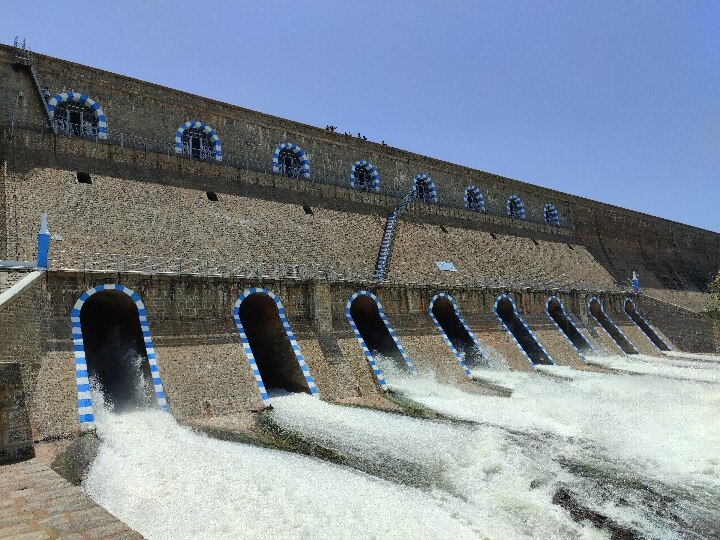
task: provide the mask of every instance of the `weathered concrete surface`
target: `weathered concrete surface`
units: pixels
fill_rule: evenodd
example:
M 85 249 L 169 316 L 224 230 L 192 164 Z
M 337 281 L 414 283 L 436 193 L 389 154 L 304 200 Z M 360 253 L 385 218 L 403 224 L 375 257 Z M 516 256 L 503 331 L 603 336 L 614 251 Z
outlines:
M 139 539 L 143 537 L 95 503 L 77 487 L 70 484 L 38 459 L 34 459 L 0 467 L 0 538 L 11 538 L 15 540 L 48 540 L 52 539 L 75 540 L 105 539 L 110 540 L 124 540 Z
M 575 368 L 582 367 L 585 363 L 576 350 L 566 338 L 562 332 L 556 327 L 547 315 L 543 312 L 525 316 L 525 320 L 537 337 L 539 342 L 543 345 L 557 365 L 563 365 Z
M 16 461 L 32 457 L 34 454 L 28 413 L 23 386 L 20 363 L 0 362 L 0 464 Z

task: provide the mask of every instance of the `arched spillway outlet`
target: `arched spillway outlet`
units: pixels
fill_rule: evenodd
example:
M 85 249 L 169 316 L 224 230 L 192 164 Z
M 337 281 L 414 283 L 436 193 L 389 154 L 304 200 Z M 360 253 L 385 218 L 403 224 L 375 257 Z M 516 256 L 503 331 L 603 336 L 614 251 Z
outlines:
M 589 313 L 597 322 L 610 336 L 626 354 L 638 354 L 638 351 L 604 311 L 602 305 L 597 297 L 592 297 L 588 304 L 588 309 Z
M 654 329 L 639 313 L 634 302 L 630 298 L 626 298 L 624 302 L 624 311 L 642 331 L 657 348 L 662 351 L 670 351 L 671 349 L 667 344 L 657 333 Z
M 415 373 L 415 367 L 402 346 L 399 339 L 392 328 L 379 300 L 373 293 L 363 290 L 355 293 L 349 297 L 345 311 L 347 319 L 355 334 L 370 366 L 378 381 L 381 388 L 388 389 L 382 371 L 375 360 L 375 355 L 380 354 L 393 360 L 397 365 L 405 367 Z
M 269 390 L 276 389 L 291 392 L 302 392 L 318 395 L 318 390 L 289 323 L 285 310 L 278 296 L 270 290 L 262 288 L 253 288 L 243 291 L 234 305 L 233 314 L 244 351 L 262 399 L 269 405 Z
M 513 300 L 507 295 L 501 295 L 496 300 L 494 308 L 495 315 L 506 330 L 532 365 L 539 364 L 550 365 L 555 364 L 551 357 L 519 314 Z
M 155 401 L 161 409 L 167 411 L 167 404 L 144 305 L 138 294 L 120 284 L 107 284 L 94 287 L 83 293 L 75 304 L 71 312 L 71 324 L 74 344 L 75 372 L 78 395 L 78 411 L 82 430 L 94 428 L 93 404 L 90 389 L 90 380 L 96 381 L 106 403 L 118 411 L 147 404 Z
M 550 319 L 558 329 L 572 345 L 584 360 L 586 355 L 595 353 L 594 349 L 591 345 L 577 328 L 566 312 L 560 299 L 551 295 L 546 304 L 546 313 Z
M 453 297 L 445 293 L 437 293 L 431 300 L 429 304 L 428 313 L 442 335 L 444 340 L 468 376 L 471 377 L 470 368 L 478 367 L 482 365 L 489 365 L 490 363 L 482 348 L 474 335 L 470 330 L 462 317 Z

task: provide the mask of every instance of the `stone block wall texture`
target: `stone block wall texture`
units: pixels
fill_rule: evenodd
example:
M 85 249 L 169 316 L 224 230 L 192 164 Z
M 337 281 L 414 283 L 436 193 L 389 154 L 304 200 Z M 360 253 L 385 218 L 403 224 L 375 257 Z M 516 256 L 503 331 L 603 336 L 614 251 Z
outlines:
M 671 339 L 674 346 L 684 351 L 702 353 L 715 353 L 720 342 L 714 334 L 712 317 L 709 312 L 698 313 L 642 294 L 639 299 L 638 308 L 641 315 L 657 329 Z
M 398 225 L 389 270 L 388 278 L 419 283 L 437 283 L 450 279 L 465 282 L 476 280 L 490 284 L 567 287 L 584 283 L 604 288 L 613 288 L 614 280 L 583 246 L 571 246 L 565 242 L 534 239 L 449 226 L 442 228 L 438 225 L 405 221 L 401 220 Z M 436 261 L 452 262 L 457 270 L 456 274 L 438 270 Z
M 221 138 L 224 157 L 229 160 L 236 157 L 270 165 L 271 155 L 279 144 L 287 141 L 300 145 L 309 157 L 311 170 L 349 182 L 351 164 L 359 160 L 367 160 L 376 167 L 381 176 L 381 183 L 408 192 L 417 173 L 425 172 L 434 180 L 440 196 L 462 201 L 465 187 L 476 185 L 484 195 L 487 209 L 504 215 L 507 197 L 515 193 L 524 201 L 527 216 L 541 221 L 545 203 L 555 204 L 562 221 L 569 223 L 572 219 L 565 194 L 538 188 L 507 178 L 454 165 L 404 151 L 264 114 L 93 68 L 37 54 L 38 73 L 43 85 L 48 86 L 52 94 L 68 91 L 83 93 L 100 103 L 107 118 L 110 131 L 124 134 L 127 139 L 144 140 L 151 148 L 173 149 L 175 134 L 180 125 L 189 120 L 202 121 L 212 127 Z M 0 46 L 0 68 L 3 72 L 4 83 L 0 88 L 0 111 L 6 119 L 14 114 L 18 122 L 41 123 L 40 108 L 32 99 L 17 99 L 19 89 L 28 97 L 34 96 L 27 74 L 12 72 L 12 48 Z
M 102 104 L 111 130 L 121 131 L 131 140 L 144 139 L 151 151 L 160 151 L 160 157 L 171 147 L 177 126 L 188 120 L 201 120 L 212 126 L 221 137 L 228 160 L 233 156 L 269 166 L 271 155 L 278 143 L 288 141 L 298 143 L 307 151 L 314 172 L 337 179 L 349 179 L 350 163 L 366 158 L 378 168 L 383 184 L 408 190 L 413 176 L 422 170 L 432 176 L 440 194 L 450 200 L 459 200 L 466 185 L 474 184 L 484 193 L 489 213 L 503 215 L 506 198 L 515 193 L 524 200 L 529 219 L 539 219 L 545 202 L 553 203 L 558 208 L 562 222 L 571 226 L 574 233 L 572 244 L 581 244 L 616 282 L 625 283 L 633 270 L 640 272 L 643 285 L 669 289 L 705 290 L 709 276 L 715 273 L 720 265 L 720 235 L 536 186 L 364 141 L 207 99 L 84 66 L 38 55 L 38 71 L 43 82 L 54 92 L 69 90 L 85 93 Z M 5 119 L 13 118 L 17 123 L 42 122 L 41 110 L 25 73 L 12 71 L 12 48 L 0 47 L 0 111 Z M 514 230 L 521 236 L 529 236 L 525 221 L 504 219 L 502 226 Z M 491 231 L 496 227 L 478 218 L 470 229 L 483 228 Z M 440 212 L 447 218 L 455 210 Z M 110 159 L 114 159 L 119 152 L 112 150 Z M 24 92 L 24 98 L 17 97 L 19 90 Z M 351 195 L 338 193 L 342 198 Z
M 11 462 L 32 457 L 34 453 L 22 379 L 21 367 L 19 362 L 0 362 L 0 465 Z

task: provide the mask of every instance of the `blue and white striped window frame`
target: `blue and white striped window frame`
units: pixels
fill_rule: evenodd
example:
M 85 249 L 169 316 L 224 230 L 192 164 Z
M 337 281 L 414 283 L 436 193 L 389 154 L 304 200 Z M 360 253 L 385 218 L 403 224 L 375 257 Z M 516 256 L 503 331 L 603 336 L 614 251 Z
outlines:
M 247 297 L 253 294 L 265 294 L 275 302 L 282 325 L 303 375 L 310 391 L 311 395 L 318 397 L 318 389 L 309 369 L 287 318 L 287 314 L 279 297 L 273 292 L 265 288 L 251 288 L 243 291 L 233 306 L 233 317 L 240 337 L 243 350 L 251 370 L 261 398 L 265 405 L 270 405 L 270 400 L 252 351 L 251 347 L 240 318 L 240 306 Z
M 107 118 L 100 104 L 96 102 L 84 94 L 73 92 L 64 92 L 56 95 L 48 101 L 48 109 L 51 121 L 54 118 L 55 110 L 60 104 L 67 102 L 74 102 L 91 110 L 95 114 L 98 125 L 98 139 L 107 139 L 108 135 Z
M 71 312 L 71 323 L 75 362 L 75 373 L 78 398 L 77 404 L 81 431 L 89 430 L 94 428 L 94 417 L 86 357 L 83 338 L 80 313 L 84 303 L 94 294 L 104 291 L 117 291 L 128 295 L 137 307 L 139 320 L 151 373 L 156 398 L 159 408 L 164 411 L 168 410 L 166 398 L 157 362 L 156 355 L 147 319 L 146 309 L 139 295 L 134 291 L 119 284 L 101 284 L 85 291 L 76 302 Z
M 279 157 L 281 152 L 286 149 L 290 150 L 298 159 L 302 169 L 302 178 L 310 178 L 310 166 L 309 157 L 303 149 L 297 145 L 289 142 L 285 142 L 278 145 L 272 157 L 273 173 L 279 173 L 280 171 Z
M 520 219 L 525 219 L 525 209 L 524 204 L 518 196 L 513 194 L 507 199 L 506 204 L 506 211 L 508 216 Z M 515 208 L 515 212 L 511 213 L 513 203 Z
M 380 176 L 374 165 L 367 161 L 361 160 L 363 161 L 357 161 L 352 164 L 350 170 L 350 185 L 352 189 L 360 186 L 356 186 L 356 171 L 358 167 L 362 167 L 366 169 L 371 179 L 371 189 L 374 191 L 380 191 Z
M 634 301 L 630 297 L 626 297 L 623 301 L 623 310 L 625 314 L 631 322 L 640 328 L 642 334 L 645 336 L 655 349 L 662 351 L 653 341 L 650 337 L 645 334 L 645 333 L 626 311 L 625 306 L 629 301 L 632 305 L 635 313 L 647 326 L 653 330 L 660 341 L 666 346 L 668 350 L 672 350 L 666 342 L 654 327 L 640 314 Z
M 485 211 L 485 201 L 483 196 L 479 188 L 473 185 L 469 185 L 465 190 L 464 195 L 464 201 L 465 207 L 470 210 L 477 211 Z M 471 207 L 470 196 L 472 195 L 475 202 Z
M 604 328 L 593 314 L 590 308 L 591 304 L 594 300 L 598 302 L 601 312 L 603 312 L 609 322 L 630 345 L 638 354 L 637 348 L 635 346 L 615 323 L 605 311 L 603 301 L 596 296 L 591 296 L 587 302 L 587 309 L 588 317 L 591 317 L 596 322 L 598 327 L 607 334 L 611 341 L 613 343 L 619 348 L 621 355 L 629 355 L 623 349 L 621 345 L 617 343 L 610 333 Z
M 440 298 L 446 298 L 451 304 L 455 314 L 462 325 L 468 333 L 472 340 L 475 346 L 490 365 L 489 358 L 480 344 L 476 337 L 467 324 L 461 315 L 456 302 L 453 297 L 446 293 L 437 293 L 431 299 L 428 308 L 428 314 L 440 332 L 444 340 L 468 377 L 472 377 L 471 373 L 464 361 L 462 356 L 452 343 L 439 322 L 433 313 L 433 307 L 436 301 Z
M 497 297 L 494 303 L 493 310 L 495 316 L 498 321 L 515 343 L 518 348 L 529 362 L 531 366 L 535 367 L 535 364 L 507 326 L 498 313 L 498 304 L 503 299 L 507 299 L 511 304 L 515 315 L 523 326 L 529 333 L 553 365 L 555 364 L 555 361 L 539 340 L 536 335 L 522 317 L 517 309 L 517 307 L 512 297 L 506 293 Z
M 549 304 L 554 300 L 559 304 L 561 311 L 567 320 L 584 339 L 585 338 L 580 332 L 566 311 L 563 303 L 560 298 L 552 294 L 547 300 L 545 306 L 545 312 L 547 316 L 560 333 L 576 351 L 583 361 L 587 361 L 585 354 L 579 349 L 575 345 L 569 337 L 565 333 L 552 316 L 549 311 Z M 586 339 L 587 342 L 593 352 L 595 352 L 595 350 L 591 343 Z
M 356 292 L 350 296 L 346 304 L 345 313 L 349 323 L 362 349 L 371 368 L 377 379 L 380 386 L 383 390 L 387 390 L 387 385 L 382 372 L 372 355 L 359 330 L 351 315 L 351 306 L 354 300 L 361 296 L 366 296 L 372 299 L 376 305 L 380 316 L 409 369 L 413 372 L 417 371 L 411 360 L 402 346 L 400 341 L 392 327 L 377 296 L 366 290 L 362 290 Z
M 422 180 L 426 185 L 428 190 L 425 201 L 431 203 L 438 203 L 438 196 L 436 187 L 434 182 L 427 174 L 423 173 L 419 173 L 414 177 L 412 185 L 412 191 L 413 197 L 417 198 L 417 184 Z
M 560 226 L 560 219 L 559 214 L 556 207 L 552 204 L 549 203 L 544 205 L 543 213 L 545 222 L 550 225 L 556 226 Z
M 222 149 L 220 139 L 215 130 L 203 122 L 195 121 L 188 121 L 181 125 L 176 132 L 175 137 L 175 154 L 181 154 L 183 150 L 182 137 L 186 130 L 191 129 L 200 131 L 208 135 L 209 138 L 213 145 L 213 158 L 218 161 L 222 161 Z

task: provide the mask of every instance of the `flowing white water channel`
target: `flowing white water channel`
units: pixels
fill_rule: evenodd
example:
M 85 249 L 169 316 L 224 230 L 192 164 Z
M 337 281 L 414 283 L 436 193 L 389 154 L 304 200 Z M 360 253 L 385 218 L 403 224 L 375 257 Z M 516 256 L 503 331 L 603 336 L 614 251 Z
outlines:
M 514 389 L 511 398 L 478 395 L 438 383 L 430 376 L 409 376 L 384 363 L 385 372 L 393 389 L 435 411 L 464 422 L 432 421 L 326 403 L 304 394 L 274 395 L 272 417 L 283 427 L 339 453 L 373 475 L 292 454 L 210 439 L 178 425 L 169 415 L 154 411 L 140 411 L 118 415 L 103 411 L 98 414 L 98 431 L 104 443 L 83 487 L 98 502 L 148 538 L 236 538 L 257 536 L 335 538 L 606 538 L 609 532 L 571 519 L 570 513 L 552 501 L 560 488 L 568 492 L 577 503 L 611 519 L 618 525 L 649 538 L 714 537 L 720 535 L 716 517 L 720 514 L 720 385 L 681 375 L 698 371 L 695 364 L 675 357 L 664 367 L 662 359 L 641 359 L 659 370 L 657 374 L 605 374 L 550 367 L 533 374 L 483 370 L 478 375 Z

